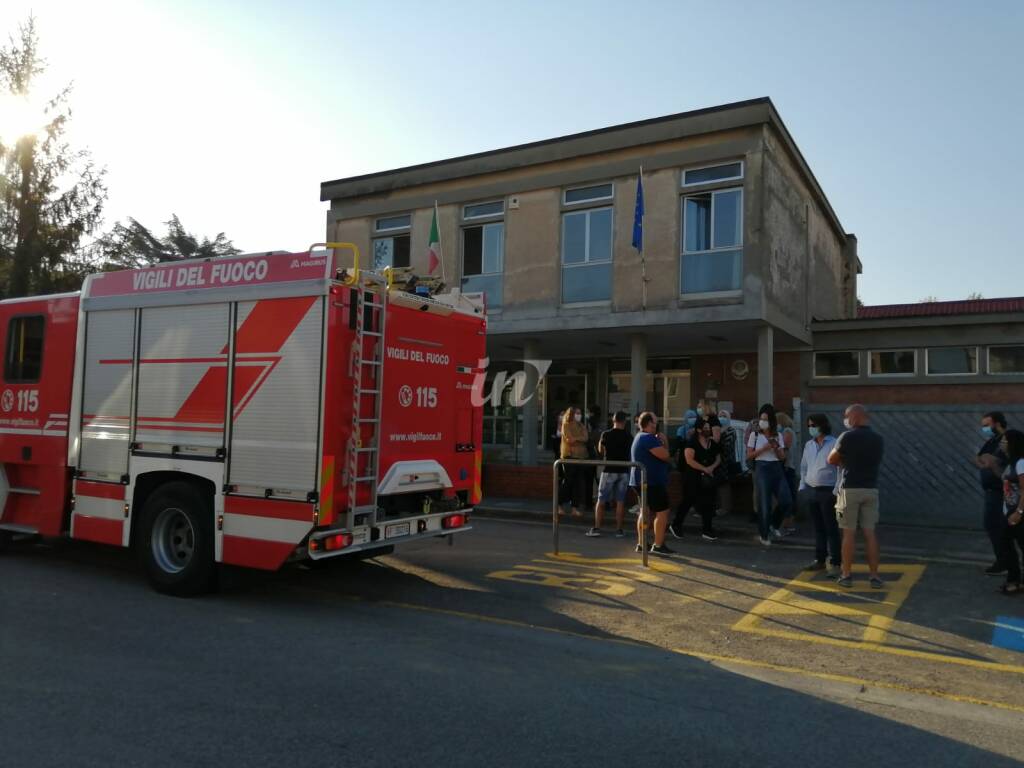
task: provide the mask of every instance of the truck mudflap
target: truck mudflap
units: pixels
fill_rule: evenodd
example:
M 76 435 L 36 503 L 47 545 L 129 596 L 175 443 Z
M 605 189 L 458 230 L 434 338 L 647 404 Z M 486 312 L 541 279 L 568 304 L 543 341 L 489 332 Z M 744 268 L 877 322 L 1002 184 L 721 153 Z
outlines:
M 416 516 L 359 528 L 353 530 L 338 528 L 323 529 L 312 532 L 308 538 L 305 553 L 299 551 L 295 554 L 317 560 L 398 545 L 429 538 L 448 537 L 472 530 L 469 520 L 471 509 L 462 510 Z

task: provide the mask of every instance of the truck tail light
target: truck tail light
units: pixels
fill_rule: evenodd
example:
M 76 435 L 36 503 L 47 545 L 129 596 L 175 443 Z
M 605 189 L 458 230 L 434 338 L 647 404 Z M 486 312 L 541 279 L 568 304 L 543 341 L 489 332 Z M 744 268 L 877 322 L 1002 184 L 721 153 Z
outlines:
M 462 514 L 453 514 L 442 519 L 442 527 L 445 529 L 450 529 L 459 528 L 465 526 L 467 521 L 466 515 Z
M 346 548 L 352 544 L 353 540 L 352 534 L 348 533 L 336 534 L 317 539 L 311 539 L 309 542 L 309 548 L 311 552 L 324 551 L 334 551 Z
M 327 537 L 323 540 L 324 548 L 329 551 L 343 549 L 351 545 L 353 538 L 351 534 L 338 534 Z

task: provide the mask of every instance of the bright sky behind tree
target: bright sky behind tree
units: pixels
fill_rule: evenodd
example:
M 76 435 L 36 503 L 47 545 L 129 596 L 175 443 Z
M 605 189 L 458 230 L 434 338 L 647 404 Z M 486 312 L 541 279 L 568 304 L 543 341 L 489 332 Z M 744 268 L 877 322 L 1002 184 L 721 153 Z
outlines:
M 1024 97 L 1024 1 L 948 2 L 551 2 L 479 3 L 144 0 L 117 2 L 66 0 L 6 0 L 0 7 L 0 33 L 7 35 L 33 11 L 53 86 L 73 79 L 74 140 L 91 148 L 97 161 L 109 168 L 107 226 L 130 215 L 155 228 L 175 212 L 192 232 L 211 236 L 222 230 L 243 250 L 302 249 L 323 237 L 326 205 L 318 201 L 320 182 L 761 96 L 771 97 L 847 230 L 857 234 L 864 268 L 859 293 L 867 304 L 967 297 L 973 291 L 988 297 L 1024 294 L 1024 251 L 1019 221 L 1024 214 Z

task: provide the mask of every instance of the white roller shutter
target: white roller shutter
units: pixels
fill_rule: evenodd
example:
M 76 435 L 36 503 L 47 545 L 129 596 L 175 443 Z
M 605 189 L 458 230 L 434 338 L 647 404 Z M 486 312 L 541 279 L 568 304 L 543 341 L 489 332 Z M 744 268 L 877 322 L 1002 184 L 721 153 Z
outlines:
M 279 348 L 247 352 L 240 348 L 236 352 L 236 380 L 233 405 L 234 413 L 229 460 L 229 483 L 244 488 L 274 489 L 306 493 L 317 489 L 317 462 L 322 340 L 323 298 L 313 299 L 275 299 L 256 302 L 240 302 L 237 306 L 236 335 L 258 303 L 264 317 L 277 301 L 294 308 L 296 302 L 308 303 L 308 307 L 294 329 Z M 243 367 L 249 370 L 249 376 L 242 375 Z M 290 315 L 282 310 L 282 317 Z
M 132 398 L 135 315 L 135 310 L 90 311 L 87 316 L 82 405 L 81 446 L 79 456 L 79 469 L 90 474 L 119 478 L 127 472 Z

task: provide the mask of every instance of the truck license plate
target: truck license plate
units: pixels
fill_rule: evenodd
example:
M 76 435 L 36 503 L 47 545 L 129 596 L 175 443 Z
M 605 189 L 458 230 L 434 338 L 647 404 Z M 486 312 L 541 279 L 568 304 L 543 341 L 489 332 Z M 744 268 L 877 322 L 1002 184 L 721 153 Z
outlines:
M 385 528 L 385 539 L 409 535 L 410 531 L 410 523 L 401 523 L 403 524 L 390 525 Z

